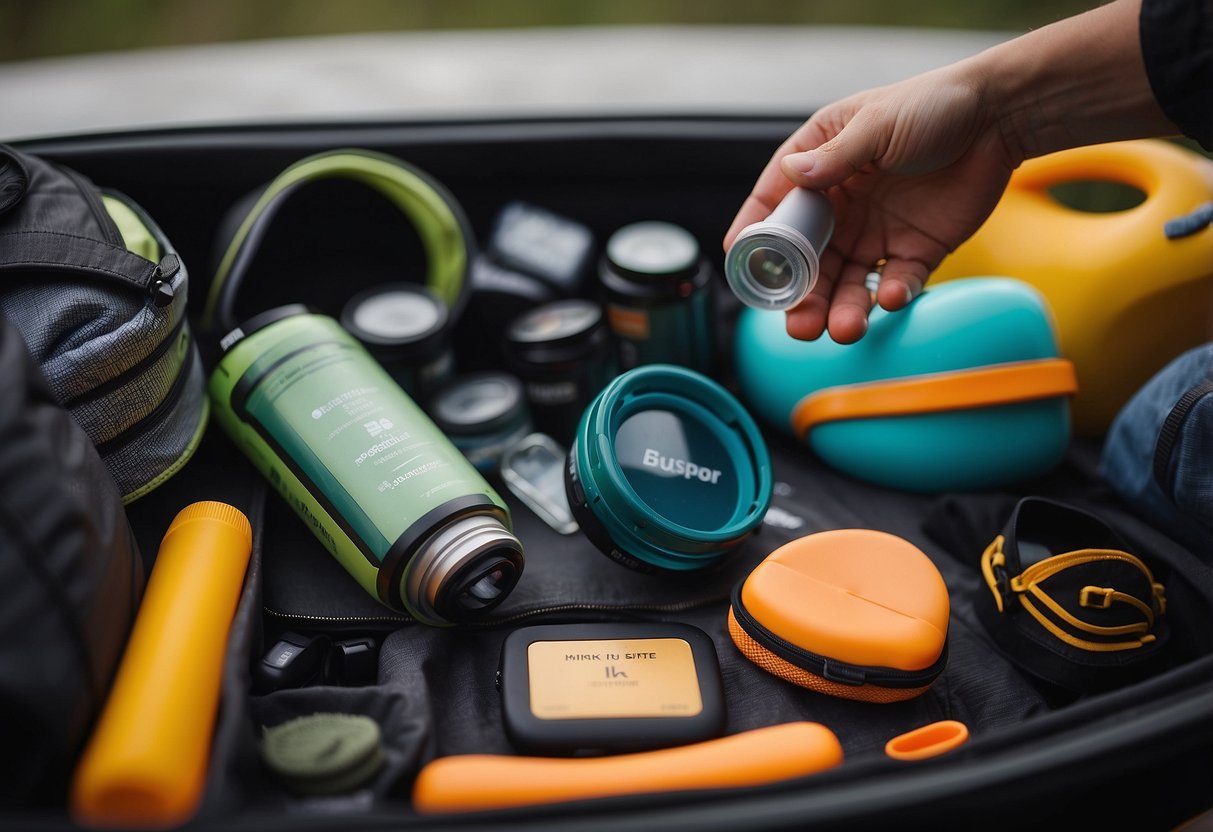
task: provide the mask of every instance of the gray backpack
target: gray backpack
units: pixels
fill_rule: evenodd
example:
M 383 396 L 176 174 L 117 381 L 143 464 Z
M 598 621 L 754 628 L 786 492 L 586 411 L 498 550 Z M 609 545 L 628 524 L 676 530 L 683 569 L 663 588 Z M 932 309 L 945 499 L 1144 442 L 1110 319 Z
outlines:
M 80 173 L 0 144 L 0 310 L 19 331 L 57 398 L 92 439 L 127 504 L 158 486 L 185 464 L 200 440 L 207 417 L 203 369 L 186 318 L 187 273 L 173 247 L 153 221 L 133 202 L 116 193 L 103 193 Z

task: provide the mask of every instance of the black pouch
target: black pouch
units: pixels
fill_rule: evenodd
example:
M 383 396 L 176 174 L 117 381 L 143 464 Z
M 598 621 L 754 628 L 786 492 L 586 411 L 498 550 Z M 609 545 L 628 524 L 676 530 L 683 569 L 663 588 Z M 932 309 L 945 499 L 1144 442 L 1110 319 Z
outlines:
M 82 174 L 0 144 L 0 309 L 22 335 L 55 395 L 88 434 L 117 483 L 124 502 L 134 501 L 166 480 L 186 463 L 201 438 L 207 414 L 203 373 L 186 317 L 187 273 L 168 239 L 138 205 L 117 193 L 102 193 Z
M 117 490 L 88 437 L 54 399 L 14 328 L 0 317 L 0 378 L 5 379 L 5 395 L 0 397 L 0 749 L 0 805 L 62 805 L 74 761 L 104 700 L 141 597 L 144 569 Z
M 979 617 L 1004 652 L 1026 672 L 1073 692 L 1093 692 L 1125 684 L 1151 672 L 1169 637 L 1163 568 L 1131 553 L 1116 532 L 1095 516 L 1065 504 L 1038 497 L 1026 497 L 1018 502 L 1002 534 L 996 536 L 982 555 L 981 569 L 984 581 L 975 604 Z

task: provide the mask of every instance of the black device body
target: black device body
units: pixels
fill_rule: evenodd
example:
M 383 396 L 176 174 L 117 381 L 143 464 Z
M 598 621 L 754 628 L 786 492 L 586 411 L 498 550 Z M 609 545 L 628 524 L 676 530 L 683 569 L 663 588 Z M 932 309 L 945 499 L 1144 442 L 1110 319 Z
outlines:
M 712 640 L 696 627 L 676 622 L 546 625 L 516 629 L 504 640 L 497 680 L 507 734 L 515 748 L 531 753 L 568 755 L 634 751 L 692 743 L 717 736 L 723 731 L 726 715 L 718 660 Z M 626 691 L 634 705 L 622 709 L 648 713 L 642 717 L 621 712 L 606 717 L 592 700 L 612 691 Z M 545 693 L 540 687 L 559 688 L 549 709 L 540 716 Z M 697 696 L 700 706 L 696 712 L 681 707 Z M 647 674 L 650 668 L 659 667 L 657 681 Z M 545 655 L 536 655 L 536 645 L 544 649 Z M 693 683 L 695 695 L 689 695 Z

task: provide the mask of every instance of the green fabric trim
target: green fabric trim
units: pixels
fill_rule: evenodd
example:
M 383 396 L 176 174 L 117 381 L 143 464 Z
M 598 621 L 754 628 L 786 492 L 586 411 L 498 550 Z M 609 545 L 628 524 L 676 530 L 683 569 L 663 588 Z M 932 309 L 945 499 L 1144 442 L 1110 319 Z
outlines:
M 103 195 L 102 199 L 105 209 L 117 227 L 128 250 L 153 262 L 158 262 L 161 258 L 160 247 L 152 233 L 133 210 L 124 201 L 109 195 Z

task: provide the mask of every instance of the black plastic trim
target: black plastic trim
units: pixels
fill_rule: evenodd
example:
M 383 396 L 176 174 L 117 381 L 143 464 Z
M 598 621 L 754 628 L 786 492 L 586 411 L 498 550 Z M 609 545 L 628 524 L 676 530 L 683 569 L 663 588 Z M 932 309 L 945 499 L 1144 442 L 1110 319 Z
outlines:
M 732 597 L 732 609 L 737 622 L 746 633 L 763 647 L 783 659 L 813 674 L 837 683 L 855 686 L 869 684 L 887 688 L 906 689 L 928 686 L 939 676 L 946 666 L 948 655 L 947 639 L 937 660 L 927 668 L 917 671 L 907 671 L 894 668 L 857 665 L 832 659 L 807 650 L 782 639 L 758 622 L 744 607 L 741 597 L 742 583 L 735 590 Z

